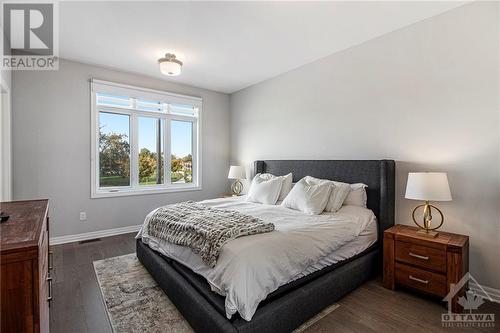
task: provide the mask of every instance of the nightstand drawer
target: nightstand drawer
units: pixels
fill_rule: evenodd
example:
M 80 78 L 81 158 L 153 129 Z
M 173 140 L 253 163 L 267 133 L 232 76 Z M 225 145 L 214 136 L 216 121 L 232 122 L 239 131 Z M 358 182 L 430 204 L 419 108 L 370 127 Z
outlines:
M 396 283 L 416 289 L 421 291 L 439 296 L 446 296 L 446 276 L 441 274 L 431 272 L 407 265 L 406 264 L 396 263 L 396 267 L 395 275 Z
M 428 247 L 399 241 L 395 241 L 395 257 L 397 261 L 401 261 L 410 264 L 440 272 L 446 272 L 446 251 Z

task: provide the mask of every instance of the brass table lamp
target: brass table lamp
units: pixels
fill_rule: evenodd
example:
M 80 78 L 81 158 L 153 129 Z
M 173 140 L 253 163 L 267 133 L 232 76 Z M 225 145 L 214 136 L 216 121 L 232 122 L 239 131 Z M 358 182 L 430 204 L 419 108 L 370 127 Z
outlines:
M 405 198 L 416 200 L 424 200 L 425 203 L 417 206 L 413 211 L 412 216 L 414 223 L 421 229 L 417 233 L 422 236 L 434 238 L 439 234 L 435 230 L 441 227 L 444 222 L 444 216 L 440 209 L 430 203 L 430 201 L 451 201 L 452 199 L 448 181 L 446 173 L 436 172 L 409 172 L 408 177 Z M 437 226 L 432 226 L 432 210 L 434 209 L 439 213 L 440 221 Z M 415 214 L 421 208 L 423 208 L 422 217 L 422 224 L 416 221 Z
M 230 166 L 229 174 L 228 175 L 228 179 L 236 179 L 231 186 L 232 196 L 236 196 L 240 195 L 243 188 L 243 183 L 242 185 L 241 179 L 245 179 L 246 177 L 246 172 L 244 167 L 240 166 Z

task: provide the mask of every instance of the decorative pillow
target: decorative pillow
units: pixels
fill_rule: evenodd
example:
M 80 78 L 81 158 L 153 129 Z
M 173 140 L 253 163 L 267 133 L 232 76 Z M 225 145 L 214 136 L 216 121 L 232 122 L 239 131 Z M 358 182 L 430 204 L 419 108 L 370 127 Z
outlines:
M 367 185 L 361 183 L 357 183 L 355 184 L 350 184 L 351 190 L 344 202 L 344 205 L 351 205 L 358 206 L 366 208 L 367 206 L 367 196 L 366 189 Z
M 306 176 L 307 181 L 310 183 L 320 184 L 321 183 L 327 183 L 333 185 L 333 187 L 329 199 L 325 208 L 325 211 L 330 212 L 337 212 L 342 206 L 346 198 L 349 194 L 351 190 L 350 184 L 340 182 L 323 179 L 315 178 L 310 176 Z
M 247 201 L 260 203 L 274 205 L 277 201 L 280 194 L 281 189 L 283 181 L 283 177 L 277 177 L 265 179 L 269 177 L 264 177 L 259 173 L 253 178 L 247 197 Z
M 283 179 L 282 185 L 278 201 L 283 201 L 290 191 L 292 187 L 292 183 L 293 177 L 292 173 L 290 173 L 284 176 L 276 176 L 272 174 L 268 173 L 264 173 L 259 176 L 262 178 L 268 180 L 273 178 L 280 177 Z
M 334 185 L 329 183 L 320 183 L 308 182 L 306 177 L 295 184 L 284 200 L 281 205 L 293 209 L 301 211 L 307 214 L 314 215 L 321 214 L 325 208 Z

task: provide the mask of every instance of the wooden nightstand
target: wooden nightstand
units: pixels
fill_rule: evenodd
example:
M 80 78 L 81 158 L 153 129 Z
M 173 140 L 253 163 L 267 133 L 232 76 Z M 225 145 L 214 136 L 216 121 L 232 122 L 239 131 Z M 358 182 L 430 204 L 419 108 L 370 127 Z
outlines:
M 385 287 L 394 290 L 397 285 L 408 287 L 434 296 L 445 297 L 450 290 L 450 284 L 455 284 L 468 272 L 469 248 L 469 237 L 467 236 L 439 231 L 439 235 L 433 239 L 417 235 L 418 228 L 404 225 L 395 225 L 384 232 L 383 248 L 384 258 L 383 283 Z M 452 312 L 461 312 L 462 308 L 458 303 L 458 299 L 464 292 L 464 288 L 452 299 Z

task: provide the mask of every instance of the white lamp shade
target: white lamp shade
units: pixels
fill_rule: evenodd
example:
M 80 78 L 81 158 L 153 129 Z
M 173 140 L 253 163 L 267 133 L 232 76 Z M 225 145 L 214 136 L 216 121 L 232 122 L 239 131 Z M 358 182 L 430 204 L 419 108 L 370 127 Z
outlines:
M 246 172 L 244 167 L 240 166 L 230 166 L 229 174 L 228 175 L 228 179 L 245 179 L 246 177 Z
M 164 62 L 160 62 L 160 70 L 162 74 L 169 76 L 175 76 L 180 75 L 181 71 L 181 64 L 175 62 L 167 61 L 162 61 Z
M 439 201 L 452 201 L 451 193 L 446 173 L 430 172 L 410 172 L 408 176 L 405 198 L 418 200 Z

